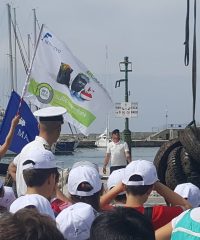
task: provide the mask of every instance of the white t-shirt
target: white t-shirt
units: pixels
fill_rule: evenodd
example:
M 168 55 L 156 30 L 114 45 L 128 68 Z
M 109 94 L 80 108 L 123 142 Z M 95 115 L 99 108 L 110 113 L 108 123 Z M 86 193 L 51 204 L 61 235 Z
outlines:
M 8 209 L 9 210 L 11 204 L 15 201 L 16 197 L 15 196 L 12 188 L 10 187 L 4 186 L 4 196 L 1 198 L 0 196 L 0 206 L 2 206 Z
M 110 142 L 107 147 L 107 152 L 105 153 L 110 153 L 111 155 L 111 166 L 120 166 L 127 165 L 126 156 L 126 152 L 130 151 L 129 150 L 128 145 L 126 142 L 119 141 L 118 143 Z
M 21 196 L 18 198 L 11 204 L 9 212 L 14 213 L 21 209 L 31 205 L 35 206 L 40 213 L 43 214 L 49 215 L 53 219 L 55 220 L 55 216 L 50 204 L 50 203 L 46 198 L 41 195 L 37 194 L 27 194 L 23 196 Z
M 27 144 L 18 155 L 14 158 L 13 162 L 16 167 L 17 167 L 16 174 L 16 179 L 17 193 L 18 197 L 22 195 L 26 195 L 25 194 L 27 190 L 27 187 L 24 180 L 23 176 L 23 172 L 22 168 L 25 158 L 24 160 L 24 155 L 25 155 L 30 151 L 31 151 L 35 149 L 36 152 L 39 149 L 44 149 L 44 145 L 48 145 L 48 142 L 47 144 L 46 140 L 39 136 L 36 136 L 35 140 Z

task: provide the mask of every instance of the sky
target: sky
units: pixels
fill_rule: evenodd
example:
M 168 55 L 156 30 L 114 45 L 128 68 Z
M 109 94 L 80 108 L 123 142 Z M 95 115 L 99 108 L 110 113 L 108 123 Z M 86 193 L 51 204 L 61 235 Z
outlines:
M 130 93 L 129 102 L 138 102 L 138 118 L 130 118 L 129 125 L 130 130 L 135 132 L 142 131 L 152 131 L 160 129 L 169 124 L 188 124 L 192 119 L 192 95 L 191 62 L 189 67 L 184 67 L 184 44 L 185 32 L 186 0 L 122 0 L 59 0 L 55 1 L 43 0 L 14 0 L 10 2 L 12 8 L 16 8 L 17 22 L 24 44 L 27 45 L 27 34 L 30 33 L 33 42 L 33 8 L 35 8 L 39 26 L 43 23 L 61 39 L 66 43 L 71 50 L 90 70 L 106 88 L 114 102 L 123 102 L 125 97 L 125 90 L 123 82 L 119 88 L 115 88 L 115 81 L 124 78 L 124 73 L 120 72 L 119 63 L 128 55 L 133 71 L 129 73 L 128 84 Z M 0 90 L 1 97 L 0 106 L 6 106 L 9 93 L 9 71 L 7 15 L 6 0 L 0 0 Z M 113 109 L 109 117 L 109 126 L 110 130 L 117 128 L 124 131 L 124 119 L 115 117 Z M 19 59 L 18 74 L 18 92 L 21 92 L 25 77 L 24 71 Z M 190 42 L 190 59 L 192 59 L 193 12 L 191 7 Z M 199 100 L 200 96 L 199 85 L 197 85 L 196 121 L 198 122 L 200 118 Z M 104 131 L 106 127 L 106 119 L 102 119 L 102 125 L 95 128 L 94 132 L 99 133 Z M 197 81 L 198 75 L 200 55 L 197 51 Z M 200 29 L 199 24 L 199 5 L 197 11 L 197 28 Z M 199 30 L 197 36 L 197 49 L 200 36 Z

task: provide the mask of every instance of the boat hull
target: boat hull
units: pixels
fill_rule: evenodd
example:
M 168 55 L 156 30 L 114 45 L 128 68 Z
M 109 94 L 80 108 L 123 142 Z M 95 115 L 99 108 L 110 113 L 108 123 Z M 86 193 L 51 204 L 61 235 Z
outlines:
M 55 154 L 58 155 L 63 155 L 72 153 L 77 147 L 79 143 L 79 141 L 75 140 L 73 141 L 59 141 L 56 145 Z

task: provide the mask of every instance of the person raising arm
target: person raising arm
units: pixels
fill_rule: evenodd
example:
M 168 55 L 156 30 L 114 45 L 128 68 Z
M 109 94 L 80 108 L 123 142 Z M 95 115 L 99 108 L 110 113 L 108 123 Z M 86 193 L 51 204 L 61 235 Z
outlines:
M 6 153 L 9 148 L 10 145 L 12 141 L 15 130 L 16 127 L 19 122 L 20 118 L 20 115 L 17 114 L 12 120 L 10 129 L 4 143 L 0 148 L 0 158 L 2 158 Z

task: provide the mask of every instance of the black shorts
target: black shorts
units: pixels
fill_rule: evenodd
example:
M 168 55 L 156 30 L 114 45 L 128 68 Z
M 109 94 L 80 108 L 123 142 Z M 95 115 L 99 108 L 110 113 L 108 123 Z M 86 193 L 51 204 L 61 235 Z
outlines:
M 114 171 L 119 169 L 127 167 L 125 166 L 127 165 L 123 165 L 121 166 L 111 166 L 110 169 L 110 174 Z

